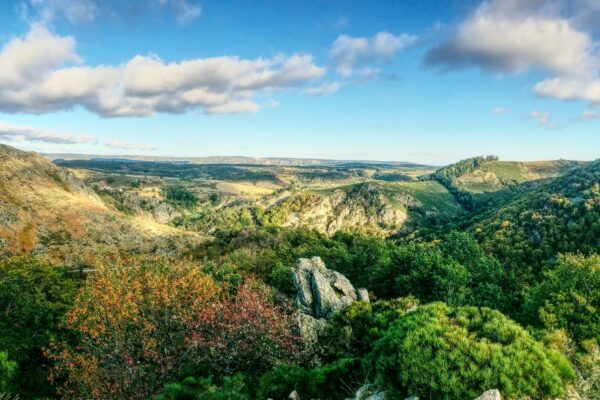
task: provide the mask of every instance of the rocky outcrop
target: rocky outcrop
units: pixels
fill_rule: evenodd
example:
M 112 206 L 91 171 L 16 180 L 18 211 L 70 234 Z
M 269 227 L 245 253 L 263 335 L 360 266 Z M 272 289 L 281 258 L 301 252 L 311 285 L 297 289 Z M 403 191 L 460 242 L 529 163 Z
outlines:
M 310 259 L 299 259 L 293 269 L 293 279 L 297 292 L 296 302 L 298 309 L 297 318 L 300 334 L 305 344 L 309 346 L 316 343 L 327 327 L 327 320 L 337 312 L 357 300 L 369 301 L 368 292 L 364 289 L 356 289 L 346 277 L 338 272 L 326 268 L 322 260 L 318 256 Z
M 346 277 L 338 272 L 326 268 L 322 260 L 318 257 L 314 257 L 310 259 L 299 259 L 296 264 L 293 270 L 293 280 L 297 290 L 297 303 L 300 310 L 304 313 L 313 317 L 327 319 L 341 309 L 349 305 L 355 300 L 369 301 L 367 291 L 363 289 L 356 289 Z
M 476 400 L 501 400 L 501 396 L 500 392 L 496 389 L 485 391 L 482 395 L 475 399 Z

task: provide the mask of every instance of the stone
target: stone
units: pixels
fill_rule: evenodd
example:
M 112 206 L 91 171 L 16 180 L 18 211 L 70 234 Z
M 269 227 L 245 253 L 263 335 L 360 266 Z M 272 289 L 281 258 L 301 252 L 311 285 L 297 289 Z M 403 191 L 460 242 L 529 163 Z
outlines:
M 310 259 L 300 258 L 293 269 L 293 281 L 297 290 L 297 295 L 296 302 L 299 309 L 304 313 L 319 319 L 321 318 L 328 319 L 335 313 L 351 304 L 356 300 L 369 301 L 368 292 L 364 289 L 355 289 L 349 280 L 339 272 L 327 269 L 322 260 L 318 257 L 314 257 Z
M 300 396 L 298 394 L 295 390 L 291 392 L 288 397 L 288 400 L 300 400 Z
M 475 399 L 476 400 L 501 400 L 501 396 L 499 391 L 496 389 L 485 391 L 482 395 Z
M 327 326 L 327 321 L 324 319 L 318 319 L 310 315 L 306 314 L 302 312 L 296 312 L 295 316 L 297 320 L 300 337 L 302 338 L 304 344 L 310 347 L 318 342 L 319 337 L 324 333 Z

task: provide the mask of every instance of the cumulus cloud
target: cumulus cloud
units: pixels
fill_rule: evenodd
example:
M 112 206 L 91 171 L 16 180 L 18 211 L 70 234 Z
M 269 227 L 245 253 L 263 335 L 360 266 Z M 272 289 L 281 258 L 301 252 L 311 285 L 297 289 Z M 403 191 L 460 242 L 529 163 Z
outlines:
M 418 37 L 407 34 L 394 35 L 386 32 L 381 32 L 370 38 L 364 37 L 353 37 L 346 35 L 340 35 L 334 42 L 330 51 L 330 55 L 333 62 L 338 73 L 347 76 L 351 76 L 357 66 L 367 66 L 391 59 L 397 52 L 415 43 Z
M 336 92 L 341 88 L 341 84 L 337 82 L 331 82 L 333 83 L 324 84 L 320 86 L 316 87 L 307 88 L 304 92 L 311 95 L 316 96 L 323 96 L 330 95 Z
M 564 76 L 589 77 L 595 73 L 599 65 L 593 40 L 589 35 L 574 28 L 569 21 L 550 12 L 545 1 L 492 0 L 483 2 L 465 21 L 458 26 L 454 35 L 447 41 L 427 52 L 425 59 L 426 65 L 447 70 L 457 69 L 474 66 L 497 73 L 520 73 L 535 68 Z
M 202 7 L 196 0 L 138 0 L 134 2 L 128 2 L 120 0 L 22 0 L 19 4 L 20 14 L 25 20 L 38 22 L 46 24 L 59 20 L 65 20 L 73 24 L 80 24 L 92 22 L 104 18 L 117 19 L 121 16 L 127 16 L 128 21 L 143 14 L 151 13 L 162 16 L 168 15 L 173 17 L 178 23 L 186 24 L 201 16 Z
M 98 139 L 85 135 L 74 135 L 66 133 L 56 132 L 36 129 L 28 126 L 21 126 L 8 124 L 0 122 L 0 140 L 15 142 L 25 141 L 34 142 L 41 142 L 59 144 L 78 144 L 87 143 L 96 144 Z
M 537 111 L 533 111 L 527 116 L 531 119 L 537 121 L 538 125 L 541 127 L 549 130 L 558 129 L 559 125 L 554 122 L 551 117 L 550 113 L 546 112 Z
M 449 39 L 428 51 L 424 60 L 425 65 L 446 71 L 471 67 L 478 67 L 484 70 L 502 74 L 518 74 L 534 69 L 548 73 L 549 77 L 535 85 L 533 90 L 536 95 L 566 100 L 584 100 L 600 106 L 600 62 L 599 45 L 590 32 L 597 28 L 597 18 L 593 18 L 594 24 L 590 20 L 591 15 L 600 17 L 600 6 L 596 0 L 533 0 L 529 1 L 511 0 L 486 0 L 481 3 L 457 28 Z
M 580 79 L 580 80 L 558 77 L 541 81 L 534 86 L 533 90 L 536 95 L 543 97 L 548 97 L 563 100 L 581 100 L 589 102 L 596 106 L 600 106 L 600 79 Z
M 57 36 L 41 25 L 35 25 L 25 37 L 11 40 L 0 52 L 0 111 L 9 112 L 42 113 L 73 108 L 78 105 L 103 117 L 134 116 L 147 116 L 157 113 L 181 113 L 198 108 L 209 114 L 251 112 L 260 109 L 253 99 L 258 95 L 300 86 L 322 76 L 325 70 L 314 63 L 311 55 L 297 54 L 272 58 L 243 59 L 236 57 L 218 57 L 166 63 L 157 56 L 136 56 L 121 65 L 88 66 L 83 64 L 75 51 L 75 40 L 70 37 Z
M 493 108 L 492 108 L 491 112 L 496 115 L 506 115 L 511 113 L 513 111 L 509 108 L 503 107 L 495 107 Z

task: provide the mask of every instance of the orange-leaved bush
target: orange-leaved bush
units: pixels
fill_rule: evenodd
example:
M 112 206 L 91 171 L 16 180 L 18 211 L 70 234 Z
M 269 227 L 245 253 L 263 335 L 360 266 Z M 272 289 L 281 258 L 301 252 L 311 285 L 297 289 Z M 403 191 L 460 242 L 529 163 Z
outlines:
M 290 314 L 285 312 L 283 308 L 272 304 L 269 300 L 270 295 L 269 290 L 257 282 L 248 282 L 239 287 L 235 296 L 226 299 L 215 306 L 215 312 L 211 313 L 212 321 L 196 321 L 190 330 L 194 332 L 191 343 L 199 353 L 210 355 L 210 372 L 220 375 L 230 375 L 241 371 L 255 376 L 278 364 L 292 361 L 299 354 L 300 340 L 294 332 L 294 322 Z

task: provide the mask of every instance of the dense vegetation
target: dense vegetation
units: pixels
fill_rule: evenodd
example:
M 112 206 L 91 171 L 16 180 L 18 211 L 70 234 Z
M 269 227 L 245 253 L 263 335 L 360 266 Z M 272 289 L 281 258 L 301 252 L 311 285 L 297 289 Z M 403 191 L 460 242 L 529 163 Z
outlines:
M 301 190 L 266 210 L 243 200 L 225 208 L 216 192 L 205 205 L 189 188 L 169 181 L 160 194 L 172 206 L 190 211 L 174 222 L 180 226 L 210 232 L 211 236 L 174 258 L 125 254 L 119 259 L 98 259 L 85 277 L 39 257 L 11 258 L 0 260 L 0 392 L 20 394 L 21 398 L 202 399 L 286 399 L 294 389 L 302 399 L 353 399 L 358 389 L 384 391 L 389 398 L 473 399 L 487 389 L 498 388 L 505 399 L 570 399 L 598 399 L 600 390 L 600 162 L 576 167 L 569 163 L 561 176 L 532 182 L 506 181 L 498 192 L 470 193 L 459 179 L 498 161 L 495 157 L 478 157 L 441 169 L 421 182 L 400 182 L 410 179 L 400 172 L 376 172 L 374 178 L 398 183 L 362 183 L 336 186 L 336 190 L 387 196 L 431 223 L 387 237 L 373 235 L 365 229 L 339 231 L 330 235 L 306 228 L 281 227 L 290 214 L 311 208 L 333 189 Z M 328 268 L 342 273 L 357 287 L 367 288 L 371 302 L 356 301 L 333 316 L 314 344 L 303 340 L 297 316 L 292 269 L 298 258 L 319 256 Z M 164 176 L 239 178 L 255 181 L 272 179 L 253 166 L 226 166 L 110 161 L 95 161 L 73 166 Z M 435 219 L 427 214 L 442 197 L 420 197 L 412 185 L 440 188 L 470 211 Z M 306 167 L 302 180 L 345 179 L 358 174 L 339 166 L 319 172 Z M 139 190 L 141 181 L 128 177 L 123 183 Z M 402 192 L 388 192 L 390 185 L 405 185 Z

